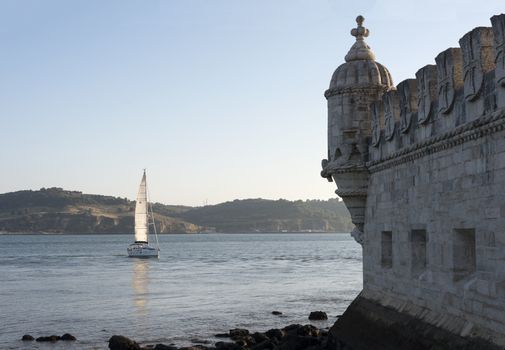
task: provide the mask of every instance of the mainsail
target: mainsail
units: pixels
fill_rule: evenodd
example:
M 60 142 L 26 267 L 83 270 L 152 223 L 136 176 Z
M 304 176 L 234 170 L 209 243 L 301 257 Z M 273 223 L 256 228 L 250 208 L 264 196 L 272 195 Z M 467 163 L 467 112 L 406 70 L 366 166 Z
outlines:
M 135 242 L 148 242 L 148 233 L 149 229 L 148 224 L 148 204 L 147 200 L 146 177 L 145 170 L 143 175 L 136 200 L 135 217 Z

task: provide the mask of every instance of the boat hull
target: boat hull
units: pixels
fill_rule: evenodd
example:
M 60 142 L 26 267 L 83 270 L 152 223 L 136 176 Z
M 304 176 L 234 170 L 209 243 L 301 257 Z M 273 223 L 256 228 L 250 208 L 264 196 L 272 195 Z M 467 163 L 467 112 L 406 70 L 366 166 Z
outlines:
M 129 257 L 143 258 L 151 258 L 153 257 L 158 258 L 159 254 L 159 250 L 144 243 L 133 243 L 135 244 L 131 244 L 127 249 L 127 252 Z

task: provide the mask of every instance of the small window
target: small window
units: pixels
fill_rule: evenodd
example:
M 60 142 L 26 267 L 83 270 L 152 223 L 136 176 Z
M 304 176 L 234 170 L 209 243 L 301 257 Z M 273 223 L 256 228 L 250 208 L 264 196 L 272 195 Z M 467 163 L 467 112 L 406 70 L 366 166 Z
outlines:
M 392 238 L 392 232 L 390 231 L 384 231 L 382 232 L 381 253 L 381 264 L 383 268 L 392 268 L 393 259 Z
M 476 270 L 476 252 L 475 229 L 454 229 L 453 246 L 453 272 L 454 281 L 459 281 L 473 274 Z
M 411 267 L 412 277 L 418 277 L 426 270 L 427 260 L 427 252 L 426 248 L 427 244 L 427 235 L 425 230 L 411 230 L 411 255 L 412 253 Z

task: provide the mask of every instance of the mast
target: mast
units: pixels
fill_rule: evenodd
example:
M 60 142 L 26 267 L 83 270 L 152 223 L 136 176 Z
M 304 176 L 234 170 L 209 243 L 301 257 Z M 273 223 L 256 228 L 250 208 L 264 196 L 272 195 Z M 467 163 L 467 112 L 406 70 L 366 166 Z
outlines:
M 149 201 L 148 200 L 149 205 L 149 209 L 151 217 L 151 223 L 149 224 L 153 225 L 154 231 L 154 237 L 156 240 L 156 248 L 158 251 L 159 253 L 160 249 L 160 245 L 158 241 L 158 232 L 156 229 L 156 223 L 154 220 L 153 204 Z M 149 194 L 149 190 L 146 185 L 146 189 L 148 198 L 150 198 Z

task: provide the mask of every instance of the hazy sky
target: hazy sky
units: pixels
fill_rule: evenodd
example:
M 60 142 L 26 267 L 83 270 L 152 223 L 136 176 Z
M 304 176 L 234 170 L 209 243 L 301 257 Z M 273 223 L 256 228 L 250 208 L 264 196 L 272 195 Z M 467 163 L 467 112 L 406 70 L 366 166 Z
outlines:
M 349 34 L 358 14 L 364 15 L 371 34 L 367 40 L 378 60 L 390 70 L 396 83 L 412 76 L 422 66 L 434 63 L 434 57 L 442 50 L 457 45 L 460 37 L 475 26 L 490 26 L 489 17 L 505 10 L 504 0 L 415 1 L 245 0 L 114 1 L 94 0 L 0 0 L 0 192 L 56 186 L 79 191 L 134 198 L 143 168 L 147 168 L 152 200 L 171 204 L 201 205 L 207 199 L 209 204 L 240 198 L 305 199 L 334 197 L 335 185 L 319 177 L 320 161 L 326 154 L 326 101 L 322 95 L 333 73 L 355 40 Z

